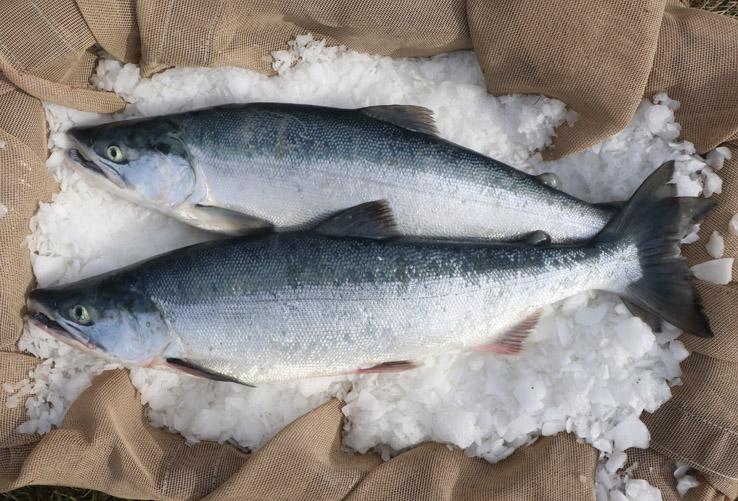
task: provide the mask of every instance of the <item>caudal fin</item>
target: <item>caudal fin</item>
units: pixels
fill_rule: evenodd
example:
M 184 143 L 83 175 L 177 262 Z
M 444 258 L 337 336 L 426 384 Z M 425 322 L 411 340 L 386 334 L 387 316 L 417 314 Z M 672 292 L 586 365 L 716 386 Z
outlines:
M 594 240 L 598 242 L 629 241 L 635 243 L 642 272 L 642 276 L 627 286 L 623 295 L 625 300 L 644 312 L 662 319 L 691 334 L 701 337 L 713 337 L 712 332 L 697 291 L 690 283 L 691 271 L 680 254 L 680 241 L 691 226 L 700 221 L 715 204 L 709 200 L 696 198 L 674 198 L 670 189 L 663 188 L 671 180 L 672 166 L 665 164 L 647 179 L 619 213 L 606 226 Z

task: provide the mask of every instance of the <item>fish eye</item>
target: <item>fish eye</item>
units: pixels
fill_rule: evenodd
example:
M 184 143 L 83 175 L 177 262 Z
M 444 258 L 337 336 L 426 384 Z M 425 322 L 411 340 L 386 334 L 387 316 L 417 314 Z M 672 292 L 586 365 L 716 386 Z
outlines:
M 109 159 L 114 162 L 121 162 L 124 158 L 123 152 L 120 147 L 114 144 L 110 144 L 106 149 L 106 154 Z
M 69 311 L 70 318 L 75 322 L 81 324 L 89 324 L 91 320 L 89 312 L 85 306 L 79 305 L 74 305 Z

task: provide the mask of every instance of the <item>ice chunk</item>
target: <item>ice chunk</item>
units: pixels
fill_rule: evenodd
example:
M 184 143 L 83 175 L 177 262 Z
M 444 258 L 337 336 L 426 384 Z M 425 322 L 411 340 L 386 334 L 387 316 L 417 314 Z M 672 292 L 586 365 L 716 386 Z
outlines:
M 658 488 L 651 485 L 646 480 L 640 479 L 634 479 L 628 481 L 625 493 L 627 497 L 630 501 L 662 501 L 662 497 L 661 492 Z
M 733 215 L 729 222 L 728 226 L 728 230 L 730 234 L 738 236 L 738 214 L 734 214 L 736 215 Z
M 623 451 L 618 451 L 611 454 L 605 465 L 606 469 L 611 473 L 613 473 L 622 468 L 623 468 L 627 460 L 627 454 Z
M 516 385 L 513 393 L 522 407 L 531 413 L 544 407 L 544 399 L 546 396 L 546 386 L 541 382 L 537 381 L 523 380 Z
M 675 340 L 669 343 L 670 349 L 675 359 L 680 362 L 684 360 L 688 357 L 689 353 L 683 344 L 679 340 Z
M 689 474 L 692 470 L 691 466 L 685 463 L 681 463 L 677 462 L 675 471 L 674 472 L 674 476 L 677 480 L 677 490 L 680 496 L 684 496 L 688 490 L 697 486 L 701 484 L 700 483 L 695 476 Z
M 723 238 L 718 231 L 714 231 L 711 235 L 709 240 L 706 245 L 706 249 L 709 255 L 714 258 L 717 259 L 721 258 L 724 254 L 725 246 Z
M 694 179 L 688 175 L 682 174 L 678 172 L 674 172 L 673 181 L 676 186 L 677 195 L 684 197 L 697 197 L 703 192 L 704 188 L 702 184 L 698 180 Z
M 664 105 L 657 104 L 650 107 L 646 110 L 645 117 L 647 125 L 652 133 L 657 134 L 663 131 L 667 123 L 674 121 L 674 115 L 673 111 Z
M 647 448 L 649 443 L 650 437 L 649 431 L 643 422 L 638 419 L 636 415 L 631 415 L 619 422 L 619 424 L 609 431 L 609 435 L 613 439 L 616 450 L 625 450 L 631 447 Z
M 552 436 L 556 434 L 565 430 L 565 425 L 564 421 L 548 421 L 543 424 L 541 430 L 541 434 L 544 436 Z
M 615 326 L 616 341 L 627 354 L 631 357 L 639 357 L 646 353 L 653 345 L 655 341 L 652 333 L 649 327 L 641 320 L 635 317 L 621 321 Z
M 690 464 L 677 462 L 676 464 L 675 462 L 676 468 L 673 475 L 677 479 L 681 478 L 688 473 L 688 472 L 691 468 Z
M 687 235 L 681 241 L 681 243 L 686 244 L 692 243 L 698 241 L 700 237 L 699 236 L 700 224 L 695 224 L 691 229 Z
M 680 101 L 672 99 L 664 92 L 660 92 L 653 96 L 653 102 L 656 104 L 661 104 L 665 106 L 674 111 L 678 110 L 680 107 Z
M 608 310 L 608 304 L 601 304 L 594 308 L 583 308 L 577 311 L 575 315 L 575 321 L 579 324 L 587 326 L 592 326 L 601 322 Z
M 615 490 L 617 491 L 614 491 L 610 492 L 609 497 L 609 501 L 630 501 L 628 497 L 622 492 Z M 608 498 L 606 497 L 603 499 L 607 500 Z M 601 499 L 599 496 L 597 499 Z
M 612 453 L 612 441 L 604 438 L 600 438 L 593 441 L 593 446 L 597 449 L 605 453 Z
M 716 193 L 719 194 L 722 190 L 722 180 L 710 167 L 705 167 L 702 171 L 704 178 L 704 184 L 703 193 L 705 197 L 709 197 Z
M 706 162 L 709 166 L 715 170 L 719 170 L 723 168 L 725 159 L 730 160 L 731 158 L 731 154 L 730 150 L 726 147 L 718 147 L 707 154 L 706 158 Z
M 684 496 L 688 490 L 689 490 L 700 485 L 700 483 L 695 476 L 691 475 L 685 475 L 677 480 L 677 490 L 680 496 Z
M 733 258 L 722 258 L 708 261 L 692 266 L 692 272 L 696 278 L 717 284 L 726 285 L 732 281 L 732 276 Z

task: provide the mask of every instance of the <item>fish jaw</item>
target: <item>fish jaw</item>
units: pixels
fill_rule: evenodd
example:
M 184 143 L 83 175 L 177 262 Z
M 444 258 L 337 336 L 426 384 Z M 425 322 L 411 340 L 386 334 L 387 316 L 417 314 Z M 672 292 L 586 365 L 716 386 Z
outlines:
M 120 174 L 114 169 L 102 163 L 93 161 L 94 154 L 90 152 L 88 148 L 72 137 L 72 140 L 76 143 L 76 148 L 69 149 L 67 153 L 68 157 L 78 166 L 82 167 L 85 173 L 90 174 L 94 177 L 101 177 L 108 180 L 117 188 L 121 190 L 125 190 L 126 186 Z
M 62 325 L 45 314 L 40 312 L 35 312 L 30 315 L 29 319 L 31 323 L 56 339 L 78 350 L 88 353 L 98 354 L 98 348 L 96 344 L 80 335 L 65 329 Z

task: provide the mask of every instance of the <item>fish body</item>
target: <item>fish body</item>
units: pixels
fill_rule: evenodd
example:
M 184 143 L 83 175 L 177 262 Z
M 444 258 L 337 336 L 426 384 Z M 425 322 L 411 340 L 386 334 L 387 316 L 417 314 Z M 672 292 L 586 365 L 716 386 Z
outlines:
M 174 252 L 106 278 L 92 286 L 103 289 L 115 287 L 122 296 L 129 289 L 151 299 L 170 329 L 171 341 L 160 354 L 161 358 L 185 359 L 223 375 L 252 384 L 330 374 L 347 373 L 393 360 L 415 360 L 440 351 L 469 348 L 489 342 L 546 304 L 589 289 L 623 291 L 633 261 L 634 246 L 555 248 L 395 240 L 391 241 L 327 236 L 316 233 L 289 232 L 208 242 Z
M 361 371 L 373 368 L 404 368 L 428 354 L 484 346 L 492 352 L 516 352 L 541 307 L 586 290 L 608 290 L 696 335 L 711 335 L 694 289 L 688 284 L 689 270 L 678 253 L 680 234 L 710 207 L 706 201 L 695 199 L 665 199 L 650 202 L 645 189 L 591 243 L 575 246 L 533 246 L 473 241 L 443 241 L 389 236 L 371 216 L 377 207 L 362 206 L 338 216 L 312 231 L 272 233 L 209 242 L 177 250 L 131 267 L 60 288 L 32 291 L 29 308 L 49 320 L 44 323 L 58 334 L 131 363 L 153 366 L 169 364 L 211 377 L 250 384 Z
M 340 211 L 372 200 L 387 199 L 402 234 L 441 238 L 460 237 L 517 240 L 537 230 L 545 231 L 555 243 L 593 238 L 615 212 L 585 203 L 503 163 L 438 137 L 427 109 L 410 106 L 380 106 L 358 109 L 342 109 L 294 104 L 258 103 L 224 106 L 165 116 L 72 129 L 69 133 L 78 146 L 71 156 L 92 171 L 105 176 L 121 195 L 202 228 L 236 234 L 270 226 L 286 232 L 308 228 Z

